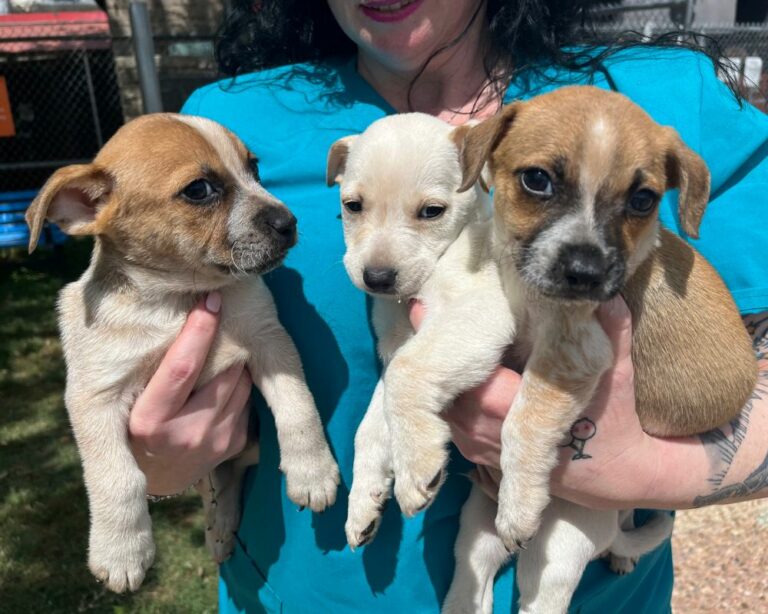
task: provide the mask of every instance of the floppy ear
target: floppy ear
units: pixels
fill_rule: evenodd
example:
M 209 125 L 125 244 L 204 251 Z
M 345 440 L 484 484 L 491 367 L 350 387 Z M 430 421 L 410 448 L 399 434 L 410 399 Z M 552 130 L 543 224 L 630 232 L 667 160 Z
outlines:
M 475 126 L 470 127 L 464 132 L 454 131 L 455 139 L 461 139 L 460 150 L 460 157 L 462 169 L 462 183 L 457 192 L 463 192 L 471 188 L 480 177 L 484 166 L 508 129 L 509 125 L 513 120 L 519 108 L 520 103 L 516 102 L 505 106 L 499 114 L 482 122 Z
M 326 182 L 329 187 L 341 181 L 344 173 L 348 154 L 352 144 L 358 137 L 357 135 L 351 135 L 340 139 L 333 143 L 329 152 L 327 163 L 326 178 Z
M 45 220 L 48 219 L 69 235 L 79 235 L 92 234 L 94 229 L 93 223 L 99 210 L 99 206 L 111 190 L 111 181 L 108 175 L 91 164 L 67 166 L 56 171 L 46 183 L 26 211 L 25 218 L 30 230 L 29 253 L 36 248 Z
M 710 173 L 703 159 L 687 146 L 673 129 L 668 129 L 670 141 L 666 162 L 667 180 L 667 188 L 679 188 L 678 211 L 681 225 L 686 235 L 692 238 L 698 238 L 699 226 L 709 199 L 710 187 Z

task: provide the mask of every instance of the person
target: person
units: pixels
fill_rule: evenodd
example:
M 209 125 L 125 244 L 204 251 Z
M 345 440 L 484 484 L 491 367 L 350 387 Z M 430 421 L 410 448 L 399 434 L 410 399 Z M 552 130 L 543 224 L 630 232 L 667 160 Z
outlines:
M 388 114 L 413 110 L 429 113 L 454 124 L 490 117 L 506 102 L 572 83 L 589 83 L 626 94 L 662 123 L 674 126 L 712 171 L 712 196 L 696 246 L 724 276 L 761 353 L 759 385 L 738 419 L 700 437 L 658 440 L 643 433 L 634 410 L 631 355 L 631 321 L 625 304 L 617 299 L 600 308 L 600 319 L 614 345 L 616 360 L 573 437 L 552 480 L 552 494 L 595 508 L 683 508 L 768 494 L 768 361 L 768 263 L 763 226 L 768 185 L 768 118 L 738 99 L 719 80 L 707 55 L 677 47 L 671 38 L 648 44 L 582 38 L 573 27 L 590 19 L 585 3 L 556 0 L 393 0 L 236 1 L 216 49 L 220 67 L 230 77 L 194 92 L 182 112 L 210 117 L 233 130 L 259 158 L 264 187 L 285 202 L 299 218 L 300 239 L 282 267 L 266 276 L 282 321 L 295 341 L 343 477 L 336 505 L 322 514 L 298 511 L 285 496 L 273 421 L 261 398 L 256 400 L 262 455 L 259 467 L 249 471 L 243 493 L 243 516 L 233 557 L 220 567 L 220 609 L 224 612 L 437 612 L 451 580 L 459 510 L 471 486 L 462 475 L 472 462 L 498 467 L 500 424 L 519 386 L 520 374 L 503 367 L 482 387 L 463 396 L 446 412 L 457 448 L 446 482 L 432 506 L 413 519 L 404 519 L 394 503 L 387 508 L 377 539 L 356 553 L 347 550 L 343 528 L 352 466 L 353 438 L 380 374 L 365 296 L 349 282 L 341 261 L 344 250 L 337 190 L 325 187 L 325 161 L 330 144 Z M 180 492 L 244 446 L 250 378 L 245 370 L 236 367 L 190 394 L 216 329 L 221 297 L 215 292 L 201 300 L 132 411 L 129 426 L 132 446 L 153 496 Z M 613 575 L 601 560 L 591 563 L 573 599 L 573 612 L 669 612 L 672 587 L 671 547 L 668 543 L 643 558 L 631 575 Z M 513 561 L 495 582 L 496 611 L 510 611 L 516 602 Z M 665 195 L 660 214 L 665 226 L 679 231 L 672 194 Z M 424 311 L 417 304 L 412 311 L 415 326 Z

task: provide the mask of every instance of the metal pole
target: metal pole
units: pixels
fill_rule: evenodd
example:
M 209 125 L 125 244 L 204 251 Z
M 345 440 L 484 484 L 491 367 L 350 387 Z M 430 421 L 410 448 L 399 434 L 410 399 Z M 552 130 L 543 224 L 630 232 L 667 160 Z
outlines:
M 143 102 L 144 113 L 162 112 L 162 102 L 160 92 L 160 86 L 154 59 L 155 51 L 147 5 L 142 1 L 130 1 L 130 18 L 134 50 Z
M 93 123 L 98 146 L 100 149 L 104 144 L 103 136 L 100 124 L 100 119 L 96 97 L 92 79 L 92 75 L 88 58 L 88 52 L 85 48 L 82 53 L 83 62 L 92 115 Z
M 685 30 L 691 30 L 693 25 L 694 13 L 694 6 L 695 0 L 686 0 L 686 7 L 684 25 Z

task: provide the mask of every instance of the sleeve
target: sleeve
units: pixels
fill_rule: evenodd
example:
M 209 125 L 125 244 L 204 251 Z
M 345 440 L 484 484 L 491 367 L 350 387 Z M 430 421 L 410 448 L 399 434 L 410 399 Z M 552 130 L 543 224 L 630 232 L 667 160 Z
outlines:
M 768 224 L 768 116 L 747 102 L 739 103 L 729 89 L 718 80 L 710 61 L 700 53 L 697 65 L 700 76 L 699 108 L 691 110 L 698 113 L 699 133 L 699 152 L 708 164 L 712 178 L 710 202 L 703 219 L 699 240 L 691 242 L 715 267 L 722 276 L 743 314 L 768 311 Z

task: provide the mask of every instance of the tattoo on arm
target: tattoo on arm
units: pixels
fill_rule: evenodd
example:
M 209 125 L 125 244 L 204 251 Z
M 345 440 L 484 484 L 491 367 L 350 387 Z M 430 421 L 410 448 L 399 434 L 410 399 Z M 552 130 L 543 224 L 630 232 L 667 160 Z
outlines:
M 724 427 L 715 429 L 700 436 L 709 456 L 713 469 L 713 474 L 708 480 L 714 490 L 709 494 L 696 497 L 693 502 L 694 508 L 738 498 L 747 497 L 768 487 L 768 454 L 758 467 L 743 481 L 722 488 L 722 484 L 746 436 L 754 403 L 768 397 L 768 370 L 762 369 L 759 373 L 756 388 L 742 410 L 741 414 Z M 768 358 L 768 312 L 744 317 L 745 324 L 752 337 L 755 350 L 758 359 Z

